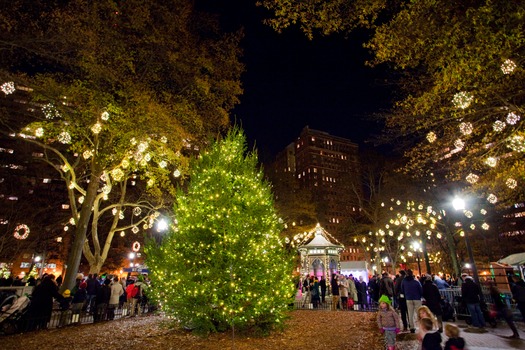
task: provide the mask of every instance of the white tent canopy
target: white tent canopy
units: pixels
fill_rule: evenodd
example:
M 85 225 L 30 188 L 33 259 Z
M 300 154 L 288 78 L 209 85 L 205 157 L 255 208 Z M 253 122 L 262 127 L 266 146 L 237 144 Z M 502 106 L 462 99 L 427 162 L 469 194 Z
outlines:
M 523 253 L 518 253 L 510 255 L 504 258 L 499 260 L 498 263 L 503 264 L 507 264 L 513 266 L 518 266 L 524 264 L 525 264 L 525 252 L 521 252 Z

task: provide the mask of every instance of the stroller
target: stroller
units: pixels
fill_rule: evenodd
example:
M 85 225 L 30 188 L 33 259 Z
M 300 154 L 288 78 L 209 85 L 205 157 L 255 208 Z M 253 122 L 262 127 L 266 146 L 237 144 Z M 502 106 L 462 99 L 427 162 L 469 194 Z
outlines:
M 18 331 L 23 329 L 23 317 L 29 308 L 30 300 L 27 296 L 20 296 L 12 295 L 5 299 L 3 303 L 0 312 L 0 333 L 8 335 L 16 333 Z
M 480 306 L 485 322 L 493 328 L 497 327 L 497 313 L 492 309 L 494 308 L 489 308 L 488 304 L 484 302 L 480 302 Z M 458 310 L 457 314 L 459 319 L 464 319 L 467 324 L 471 326 L 472 322 L 471 317 L 466 305 L 460 296 L 455 296 L 458 304 Z

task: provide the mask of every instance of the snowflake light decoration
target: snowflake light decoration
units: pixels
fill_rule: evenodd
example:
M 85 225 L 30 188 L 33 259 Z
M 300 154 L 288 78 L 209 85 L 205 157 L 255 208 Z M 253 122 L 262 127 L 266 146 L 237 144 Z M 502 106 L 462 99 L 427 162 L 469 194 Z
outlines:
M 511 189 L 513 189 L 517 187 L 517 182 L 516 180 L 512 178 L 508 178 L 506 181 L 506 185 Z
M 136 226 L 135 226 L 131 229 L 132 233 L 136 234 L 138 233 L 140 229 Z
M 56 108 L 53 104 L 50 103 L 42 107 L 42 110 L 44 114 L 47 119 L 52 119 L 60 117 L 60 114 Z
M 462 91 L 455 94 L 452 101 L 454 105 L 456 108 L 465 109 L 469 107 L 473 101 L 474 99 L 473 95 L 467 92 L 463 91 Z
M 106 111 L 101 114 L 101 118 L 104 122 L 105 121 L 109 120 L 109 113 Z
M 41 127 L 40 127 L 36 129 L 35 132 L 35 136 L 38 137 L 42 137 L 44 134 L 44 129 Z
M 506 59 L 501 65 L 501 69 L 504 75 L 505 74 L 511 74 L 517 67 L 516 63 L 513 61 L 509 59 Z
M 84 201 L 85 197 L 84 196 L 80 196 L 78 199 L 79 204 L 82 204 Z
M 464 135 L 470 135 L 473 131 L 473 127 L 472 123 L 468 122 L 464 122 L 459 125 L 460 132 Z
M 176 178 L 180 177 L 181 173 L 177 168 L 173 173 L 173 176 Z
M 514 135 L 516 136 L 511 137 L 509 141 L 508 147 L 517 152 L 525 152 L 525 140 L 524 136 L 518 135 Z
M 426 137 L 426 138 L 430 144 L 431 143 L 432 143 L 436 141 L 437 137 L 435 133 L 433 132 L 429 132 Z
M 91 130 L 94 134 L 98 134 L 100 133 L 102 129 L 102 125 L 101 124 L 97 122 L 98 123 L 94 124 L 91 128 Z
M 498 199 L 494 194 L 489 194 L 488 198 L 487 196 L 487 201 L 492 204 L 493 204 L 497 203 Z
M 117 208 L 113 208 L 112 210 L 112 214 L 115 216 L 116 215 L 118 211 Z
M 163 143 L 167 143 L 168 140 L 166 136 L 162 136 L 160 139 L 161 142 Z
M 130 164 L 128 160 L 124 159 L 121 163 L 121 165 L 123 169 L 127 169 L 128 168 Z
M 87 150 L 83 152 L 83 158 L 87 160 L 88 159 L 93 156 L 93 152 L 91 150 Z
M 461 139 L 457 139 L 456 141 L 455 139 L 454 145 L 456 149 L 461 150 L 463 149 L 465 144 Z
M 494 157 L 490 157 L 488 158 L 487 158 L 485 162 L 488 166 L 493 167 L 495 167 L 497 164 L 497 159 Z
M 141 215 L 142 211 L 143 210 L 139 207 L 135 207 L 133 210 L 133 214 L 136 216 L 137 216 Z
M 493 124 L 493 130 L 497 132 L 499 132 L 503 131 L 506 125 L 505 123 L 499 120 L 496 120 Z
M 58 135 L 58 141 L 64 144 L 69 144 L 71 141 L 71 137 L 70 135 L 66 130 Z
M 124 172 L 119 168 L 118 168 L 111 170 L 111 175 L 114 180 L 117 181 L 117 182 L 122 180 L 124 176 Z
M 3 83 L 0 87 L 0 90 L 6 95 L 8 95 L 14 93 L 16 90 L 14 82 L 10 81 L 11 82 L 7 82 Z
M 513 112 L 509 112 L 511 113 L 508 113 L 506 120 L 509 125 L 514 125 L 520 120 L 520 116 Z
M 164 161 L 159 162 L 159 167 L 162 168 L 166 168 L 167 166 L 167 162 L 163 160 Z

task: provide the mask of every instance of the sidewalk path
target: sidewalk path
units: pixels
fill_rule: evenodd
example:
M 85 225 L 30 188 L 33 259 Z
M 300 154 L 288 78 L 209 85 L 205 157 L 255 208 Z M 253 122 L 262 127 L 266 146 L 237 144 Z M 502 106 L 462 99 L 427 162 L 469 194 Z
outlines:
M 468 350 L 495 350 L 518 349 L 525 349 L 525 324 L 522 322 L 518 322 L 517 325 L 521 339 L 512 339 L 508 338 L 512 333 L 505 322 L 498 322 L 496 329 L 489 326 L 486 328 L 488 332 L 484 333 L 474 333 L 466 332 L 467 324 L 463 321 L 453 322 L 461 328 L 461 336 L 465 339 Z M 398 337 L 398 348 L 401 350 L 413 350 L 418 349 L 418 343 L 415 334 L 407 333 L 401 333 Z M 442 333 L 443 345 L 448 338 Z

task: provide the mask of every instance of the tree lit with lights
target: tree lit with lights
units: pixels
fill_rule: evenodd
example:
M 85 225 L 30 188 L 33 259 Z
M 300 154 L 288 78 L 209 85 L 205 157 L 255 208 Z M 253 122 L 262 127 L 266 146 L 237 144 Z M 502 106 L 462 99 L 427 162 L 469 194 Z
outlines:
M 292 281 L 292 259 L 279 235 L 284 226 L 275 213 L 270 185 L 263 180 L 263 173 L 258 169 L 256 156 L 253 152 L 246 155 L 246 139 L 241 131 L 233 130 L 222 140 L 216 143 L 209 152 L 203 154 L 190 169 L 190 182 L 187 191 L 178 193 L 174 211 L 176 222 L 159 246 L 152 241 L 146 250 L 148 266 L 152 272 L 152 294 L 166 314 L 172 316 L 184 326 L 203 332 L 217 331 L 254 326 L 266 329 L 282 324 L 288 305 L 294 298 L 294 287 Z

